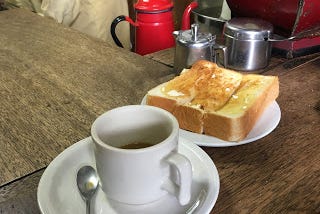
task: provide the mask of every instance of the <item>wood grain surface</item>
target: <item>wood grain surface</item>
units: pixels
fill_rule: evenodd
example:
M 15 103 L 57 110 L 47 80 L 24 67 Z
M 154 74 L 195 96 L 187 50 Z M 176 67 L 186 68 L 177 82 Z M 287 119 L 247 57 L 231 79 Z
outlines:
M 139 104 L 148 89 L 172 77 L 170 68 L 130 52 L 117 48 L 60 25 L 51 20 L 20 9 L 0 12 L 0 98 L 1 102 L 0 119 L 0 172 L 1 170 L 0 185 L 2 185 L 46 166 L 61 152 L 67 147 L 90 134 L 90 127 L 94 119 L 103 112 L 115 107 L 128 104 Z
M 43 169 L 37 171 L 26 176 L 20 178 L 16 181 L 10 183 L 1 187 L 0 192 L 0 214 L 16 214 L 20 213 L 27 214 L 39 214 L 41 213 L 37 203 L 37 187 L 41 177 L 45 169 Z
M 172 77 L 172 70 L 168 63 L 172 62 L 172 51 L 166 49 L 167 55 L 163 52 L 152 54 L 152 60 L 116 48 L 61 26 L 51 21 L 20 10 L 0 13 L 0 44 L 7 44 L 0 46 L 0 98 L 1 102 L 0 121 L 0 213 L 39 213 L 36 197 L 36 189 L 41 175 L 50 161 L 68 146 L 89 135 L 90 126 L 95 117 L 108 109 L 121 105 L 138 103 L 146 92 L 152 87 Z M 280 94 L 277 101 L 281 109 L 281 121 L 277 128 L 267 136 L 255 142 L 241 146 L 224 148 L 202 147 L 207 154 L 211 157 L 218 169 L 221 183 L 219 197 L 211 213 L 320 213 L 320 57 L 320 53 L 290 60 L 273 57 L 270 66 L 264 71 L 266 75 L 278 75 L 280 80 Z

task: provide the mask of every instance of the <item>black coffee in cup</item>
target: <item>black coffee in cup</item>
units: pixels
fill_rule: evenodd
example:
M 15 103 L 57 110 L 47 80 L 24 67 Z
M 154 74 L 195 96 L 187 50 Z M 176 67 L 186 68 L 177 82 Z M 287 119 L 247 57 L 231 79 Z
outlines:
M 153 146 L 153 144 L 145 142 L 134 142 L 132 143 L 131 143 L 124 145 L 119 148 L 124 149 L 139 149 L 146 148 L 152 146 Z

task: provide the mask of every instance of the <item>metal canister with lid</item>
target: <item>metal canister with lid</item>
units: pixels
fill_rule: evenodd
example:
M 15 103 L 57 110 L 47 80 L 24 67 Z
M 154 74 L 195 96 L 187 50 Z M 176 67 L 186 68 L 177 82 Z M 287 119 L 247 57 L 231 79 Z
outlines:
M 179 74 L 185 68 L 189 68 L 194 62 L 198 60 L 203 59 L 215 62 L 215 36 L 210 33 L 204 33 L 198 32 L 199 28 L 199 24 L 192 24 L 190 30 L 186 30 L 174 31 L 173 33 L 176 38 L 176 43 L 174 61 L 174 73 Z
M 237 18 L 232 19 L 225 23 L 224 30 L 225 41 L 225 45 L 227 49 L 227 57 L 228 61 L 226 67 L 231 68 L 237 70 L 249 71 L 261 69 L 268 65 L 271 54 L 272 45 L 270 41 L 268 41 L 272 36 L 273 32 L 273 28 L 272 24 L 266 21 L 260 19 L 250 18 Z

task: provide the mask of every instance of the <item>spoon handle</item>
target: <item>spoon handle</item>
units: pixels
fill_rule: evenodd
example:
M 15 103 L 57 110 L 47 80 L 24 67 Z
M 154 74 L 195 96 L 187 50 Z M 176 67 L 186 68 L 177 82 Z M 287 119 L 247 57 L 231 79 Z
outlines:
M 91 200 L 86 200 L 86 214 L 90 214 L 90 203 L 91 205 L 90 201 Z

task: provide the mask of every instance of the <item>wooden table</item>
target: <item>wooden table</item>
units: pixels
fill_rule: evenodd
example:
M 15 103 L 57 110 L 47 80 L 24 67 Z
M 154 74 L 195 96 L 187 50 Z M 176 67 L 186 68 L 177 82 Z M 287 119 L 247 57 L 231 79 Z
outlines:
M 46 167 L 56 156 L 69 146 L 90 135 L 90 125 L 98 115 L 114 107 L 130 104 L 138 104 L 149 89 L 175 76 L 172 72 L 173 54 L 172 50 L 166 50 L 143 57 L 94 39 L 44 18 L 23 10 L 18 9 L 0 12 L 0 94 L 1 106 L 0 115 L 0 213 L 39 213 L 36 195 L 39 180 Z M 278 99 L 282 114 L 280 124 L 272 133 L 256 142 L 240 146 L 223 148 L 201 147 L 213 160 L 219 172 L 221 184 L 219 198 L 211 213 L 320 213 L 320 57 L 320 53 L 290 60 L 273 57 L 270 66 L 262 71 L 267 75 L 278 75 L 280 79 L 280 95 Z

